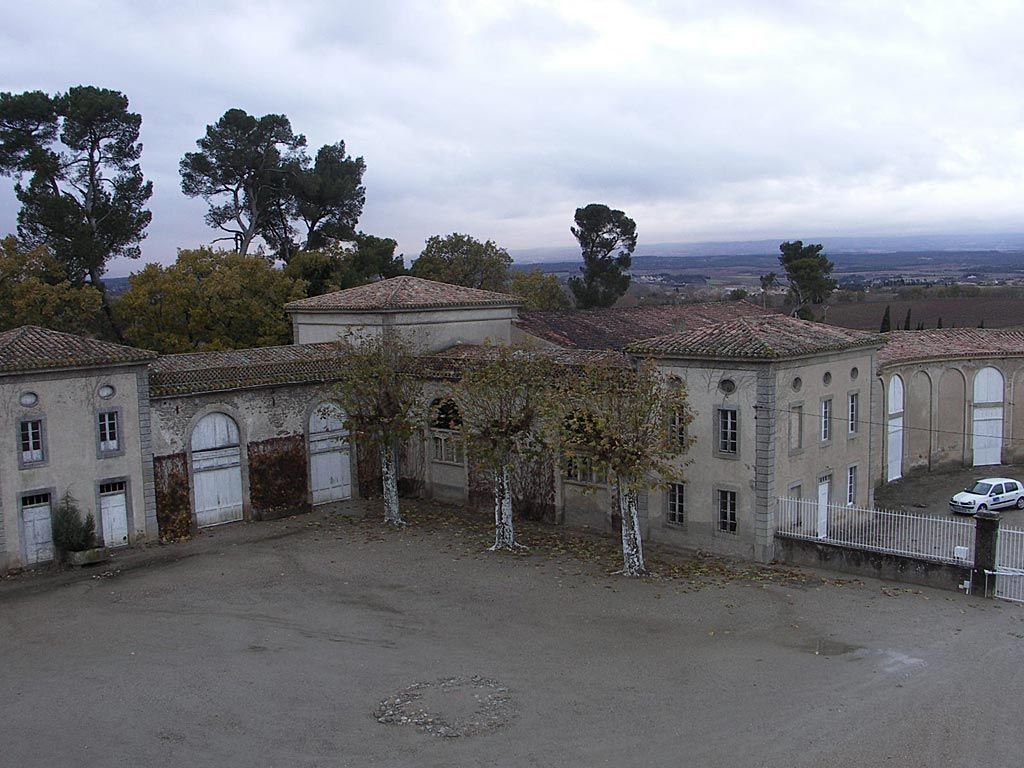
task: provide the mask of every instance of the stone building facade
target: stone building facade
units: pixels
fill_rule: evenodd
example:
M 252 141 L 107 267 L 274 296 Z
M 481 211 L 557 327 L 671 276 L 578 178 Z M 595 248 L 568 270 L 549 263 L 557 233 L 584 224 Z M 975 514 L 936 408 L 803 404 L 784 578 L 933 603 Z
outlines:
M 779 495 L 869 507 L 875 484 L 946 464 L 978 465 L 1019 459 L 1024 420 L 1014 416 L 1013 394 L 1024 376 L 1024 332 L 957 330 L 870 334 L 796 320 L 744 301 L 577 312 L 522 312 L 514 297 L 403 277 L 288 304 L 297 343 L 280 347 L 166 356 L 35 328 L 0 333 L 0 418 L 10 447 L 0 454 L 0 568 L 27 566 L 51 557 L 45 535 L 54 504 L 70 489 L 83 511 L 95 512 L 102 538 L 113 545 L 184 536 L 204 527 L 245 519 L 266 519 L 379 491 L 379 466 L 347 439 L 339 406 L 331 399 L 343 339 L 357 339 L 395 328 L 414 335 L 425 351 L 421 373 L 427 398 L 444 404 L 461 362 L 489 343 L 529 344 L 569 366 L 599 359 L 648 358 L 685 384 L 695 418 L 685 436 L 692 439 L 680 480 L 643 495 L 639 503 L 643 535 L 650 541 L 768 561 L 773 556 L 775 503 Z M 568 466 L 544 460 L 513 473 L 516 509 L 554 522 L 610 529 L 617 523 L 606 483 L 581 461 Z M 462 450 L 456 424 L 440 415 L 401 452 L 400 473 L 404 491 L 491 509 L 490 480 Z

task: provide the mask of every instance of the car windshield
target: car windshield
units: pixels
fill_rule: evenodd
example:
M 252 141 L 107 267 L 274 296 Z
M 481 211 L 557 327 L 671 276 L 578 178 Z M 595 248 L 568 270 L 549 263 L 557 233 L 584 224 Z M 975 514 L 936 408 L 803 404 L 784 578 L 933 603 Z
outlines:
M 964 490 L 971 494 L 981 495 L 987 495 L 992 487 L 992 483 L 978 482 Z

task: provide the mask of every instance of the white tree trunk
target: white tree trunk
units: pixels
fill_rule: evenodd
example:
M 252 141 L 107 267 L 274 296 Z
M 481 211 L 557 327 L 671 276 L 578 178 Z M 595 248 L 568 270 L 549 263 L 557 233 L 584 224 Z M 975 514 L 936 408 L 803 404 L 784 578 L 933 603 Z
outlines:
M 505 466 L 494 474 L 495 500 L 495 542 L 489 551 L 495 551 L 505 549 L 510 550 L 520 548 L 515 539 L 512 508 L 510 473 L 509 468 Z
M 637 492 L 619 483 L 617 487 L 620 514 L 621 518 L 621 530 L 623 554 L 623 574 L 632 577 L 639 576 L 646 572 L 643 554 L 642 543 L 637 512 Z
M 405 524 L 401 517 L 399 508 L 395 450 L 391 444 L 380 448 L 384 505 L 384 520 L 386 524 L 397 525 Z

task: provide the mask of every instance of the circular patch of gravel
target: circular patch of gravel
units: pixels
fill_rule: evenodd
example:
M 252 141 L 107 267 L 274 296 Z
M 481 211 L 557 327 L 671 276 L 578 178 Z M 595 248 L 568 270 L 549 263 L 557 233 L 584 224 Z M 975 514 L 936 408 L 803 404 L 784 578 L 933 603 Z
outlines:
M 420 732 L 439 737 L 452 738 L 475 736 L 497 729 L 510 721 L 512 714 L 512 698 L 510 690 L 497 681 L 478 676 L 442 678 L 434 682 L 417 682 L 381 702 L 372 714 L 380 724 L 414 725 Z M 455 705 L 456 701 L 468 702 L 470 711 L 457 714 L 445 710 L 445 699 Z M 428 707 L 425 698 L 437 704 L 433 709 Z

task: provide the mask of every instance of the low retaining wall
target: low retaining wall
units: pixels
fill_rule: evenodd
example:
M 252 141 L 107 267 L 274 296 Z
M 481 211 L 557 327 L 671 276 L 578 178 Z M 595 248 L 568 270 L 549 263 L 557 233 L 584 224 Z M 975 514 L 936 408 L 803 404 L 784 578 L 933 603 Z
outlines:
M 861 576 L 915 584 L 954 591 L 958 590 L 963 581 L 970 580 L 970 567 L 924 560 L 898 555 L 860 550 L 824 543 L 785 537 L 777 537 L 775 543 L 775 554 L 778 561 L 790 565 L 813 567 Z

